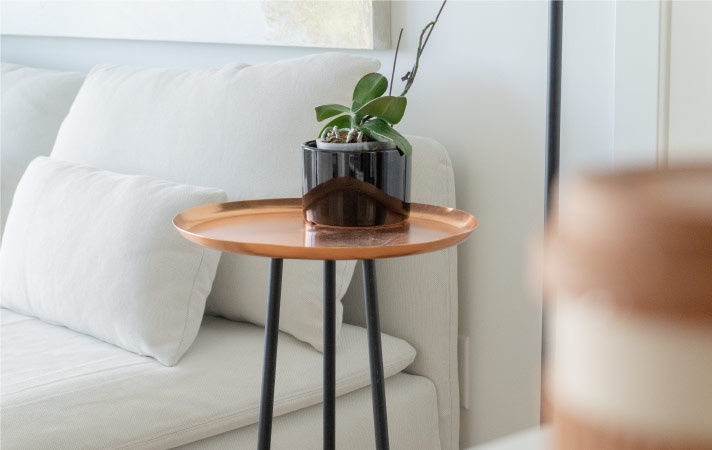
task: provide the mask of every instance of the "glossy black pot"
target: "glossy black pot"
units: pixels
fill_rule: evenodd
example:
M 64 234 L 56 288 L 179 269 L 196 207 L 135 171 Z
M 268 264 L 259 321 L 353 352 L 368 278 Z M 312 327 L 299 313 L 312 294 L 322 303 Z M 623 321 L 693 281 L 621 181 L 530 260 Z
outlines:
M 405 156 L 396 148 L 372 150 L 353 149 L 352 144 L 338 144 L 338 149 L 318 149 L 315 141 L 309 141 L 303 145 L 303 190 L 302 203 L 305 220 L 310 223 L 323 226 L 346 227 L 365 227 L 400 225 L 408 218 L 410 207 L 411 158 Z

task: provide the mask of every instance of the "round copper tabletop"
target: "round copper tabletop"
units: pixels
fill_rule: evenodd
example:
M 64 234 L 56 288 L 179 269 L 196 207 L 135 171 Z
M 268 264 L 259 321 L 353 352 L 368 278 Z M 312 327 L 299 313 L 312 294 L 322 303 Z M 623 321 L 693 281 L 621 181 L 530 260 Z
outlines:
M 390 227 L 349 228 L 316 227 L 304 222 L 300 198 L 287 198 L 229 202 L 205 205 L 190 209 L 179 214 L 173 220 L 174 225 L 185 238 L 200 245 L 222 251 L 275 258 L 327 260 L 351 260 L 395 257 L 436 251 L 452 246 L 464 240 L 476 228 L 477 222 L 473 216 L 457 209 L 416 203 L 411 203 L 410 219 L 403 225 Z

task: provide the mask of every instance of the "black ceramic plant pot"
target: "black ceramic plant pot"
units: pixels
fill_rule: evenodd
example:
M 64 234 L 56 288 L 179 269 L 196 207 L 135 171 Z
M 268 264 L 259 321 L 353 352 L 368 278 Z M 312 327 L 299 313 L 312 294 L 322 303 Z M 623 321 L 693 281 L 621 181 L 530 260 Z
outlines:
M 303 190 L 302 203 L 305 220 L 314 225 L 341 227 L 367 227 L 399 225 L 407 220 L 410 208 L 411 158 L 403 155 L 394 145 L 372 142 L 361 144 L 331 144 L 331 148 L 317 148 L 316 141 L 309 141 L 303 145 Z M 359 148 L 375 148 L 377 150 L 364 150 Z

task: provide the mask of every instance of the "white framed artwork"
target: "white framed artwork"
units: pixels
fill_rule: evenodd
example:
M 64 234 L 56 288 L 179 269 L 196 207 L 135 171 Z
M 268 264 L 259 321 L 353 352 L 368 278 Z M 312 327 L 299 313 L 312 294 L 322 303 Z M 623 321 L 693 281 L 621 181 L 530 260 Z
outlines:
M 218 43 L 357 49 L 386 49 L 390 47 L 390 5 L 388 0 L 245 0 L 239 1 L 119 0 L 3 0 L 2 35 L 43 36 Z

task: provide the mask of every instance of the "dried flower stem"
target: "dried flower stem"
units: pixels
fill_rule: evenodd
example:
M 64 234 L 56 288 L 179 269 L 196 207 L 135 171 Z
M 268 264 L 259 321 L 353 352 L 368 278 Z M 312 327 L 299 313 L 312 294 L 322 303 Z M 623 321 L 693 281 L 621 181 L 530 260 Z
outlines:
M 401 38 L 403 33 L 403 28 L 401 28 L 400 31 L 399 35 L 396 49 L 394 59 L 393 67 L 392 72 L 389 89 L 389 96 L 392 95 L 393 82 L 396 65 Z
M 404 90 L 401 94 L 401 96 L 405 96 L 412 85 L 419 66 L 419 61 L 436 23 L 437 23 L 445 5 L 448 0 L 444 0 L 434 21 L 429 22 L 424 28 L 421 33 L 419 41 L 419 44 L 416 56 L 416 60 L 412 69 L 401 78 L 403 81 L 407 81 Z M 428 32 L 427 36 L 425 36 L 426 30 Z M 424 35 L 426 40 L 423 40 Z
M 447 1 L 448 0 L 444 0 L 434 21 L 433 22 L 433 26 L 431 26 L 430 31 L 427 36 L 424 43 L 423 44 L 422 49 L 420 49 L 420 54 L 424 50 L 426 46 L 431 34 L 434 27 L 434 24 L 438 22 L 440 16 Z

